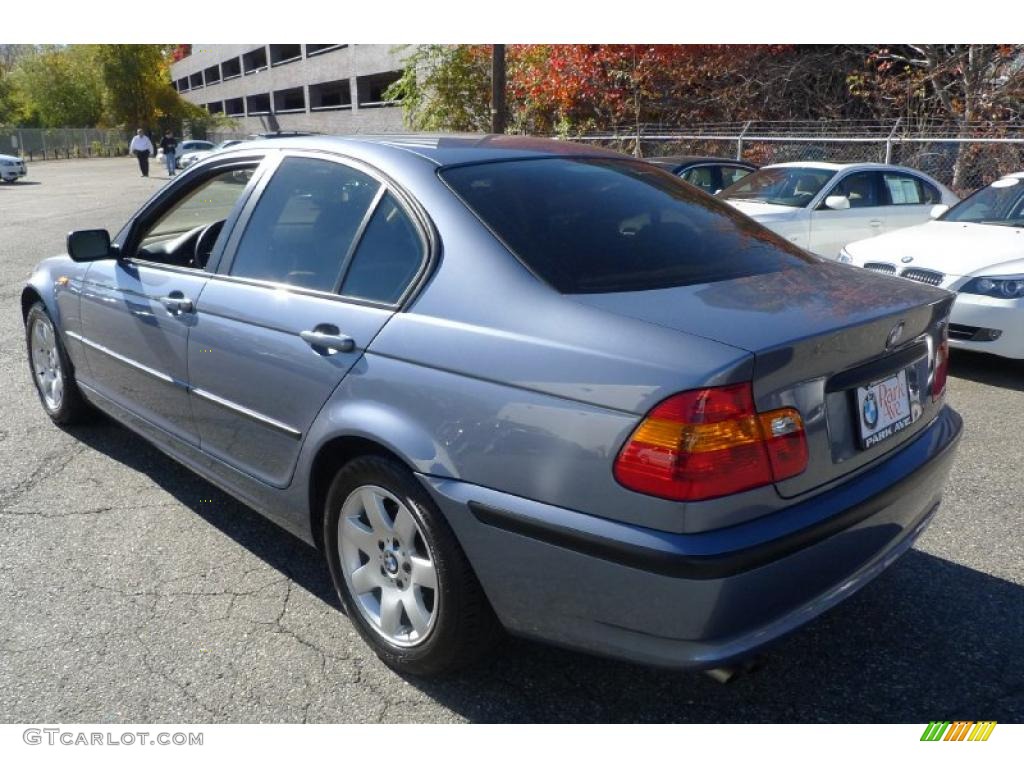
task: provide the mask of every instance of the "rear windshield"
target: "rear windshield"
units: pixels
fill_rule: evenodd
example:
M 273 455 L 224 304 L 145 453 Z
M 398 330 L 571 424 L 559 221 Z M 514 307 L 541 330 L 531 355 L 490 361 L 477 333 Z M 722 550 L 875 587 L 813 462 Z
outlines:
M 725 204 L 706 195 L 677 178 L 640 161 L 599 158 L 542 158 L 453 167 L 442 171 L 442 178 L 529 269 L 562 293 L 600 293 L 648 290 L 714 282 L 782 270 L 808 262 L 814 258 Z

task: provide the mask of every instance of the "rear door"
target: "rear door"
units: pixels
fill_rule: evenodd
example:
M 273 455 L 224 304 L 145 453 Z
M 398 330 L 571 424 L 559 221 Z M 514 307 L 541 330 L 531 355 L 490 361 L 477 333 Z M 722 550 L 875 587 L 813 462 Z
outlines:
M 884 233 L 887 210 L 881 185 L 881 173 L 876 171 L 858 171 L 842 176 L 822 193 L 819 205 L 811 213 L 810 239 L 809 250 L 830 259 L 837 259 L 841 249 L 849 243 Z M 843 210 L 830 209 L 823 203 L 828 196 L 842 195 L 849 200 L 850 208 Z
M 930 220 L 932 206 L 942 202 L 941 194 L 935 186 L 912 174 L 894 171 L 884 171 L 882 175 L 884 187 L 883 192 L 884 200 L 886 204 L 885 229 L 889 231 L 923 223 Z
M 201 448 L 215 458 L 266 483 L 280 487 L 288 485 L 304 437 L 323 404 L 395 311 L 425 265 L 428 247 L 424 229 L 399 194 L 370 169 L 327 156 L 292 153 L 286 156 L 242 217 L 246 220 L 228 245 L 229 253 L 198 303 L 197 320 L 190 337 L 188 355 L 192 407 L 200 435 Z

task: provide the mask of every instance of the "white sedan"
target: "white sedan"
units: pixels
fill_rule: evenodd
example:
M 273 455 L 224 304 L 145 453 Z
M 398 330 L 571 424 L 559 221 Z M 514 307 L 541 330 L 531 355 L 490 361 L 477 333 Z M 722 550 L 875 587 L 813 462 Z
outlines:
M 841 262 L 941 287 L 957 293 L 950 320 L 949 345 L 1024 360 L 1024 173 L 1016 173 L 999 179 L 945 212 L 938 208 L 939 218 L 923 225 L 848 245 L 839 257 Z
M 0 154 L 0 179 L 8 183 L 12 183 L 23 177 L 27 174 L 27 170 L 25 162 L 19 157 L 4 154 Z
M 209 148 L 193 150 L 183 154 L 178 159 L 178 167 L 184 169 L 199 161 L 204 159 L 214 153 L 222 151 L 241 142 L 243 140 L 236 139 L 223 141 Z
M 960 200 L 954 193 L 926 174 L 905 167 L 873 163 L 841 164 L 818 162 L 797 162 L 765 166 L 723 190 L 718 195 L 739 210 L 803 248 L 827 258 L 837 259 L 841 248 L 848 243 L 927 221 L 935 204 L 953 205 Z
M 177 149 L 176 160 L 176 168 L 182 169 L 188 166 L 184 159 L 194 153 L 201 152 L 208 152 L 214 149 L 214 143 L 203 140 L 185 140 L 180 143 Z

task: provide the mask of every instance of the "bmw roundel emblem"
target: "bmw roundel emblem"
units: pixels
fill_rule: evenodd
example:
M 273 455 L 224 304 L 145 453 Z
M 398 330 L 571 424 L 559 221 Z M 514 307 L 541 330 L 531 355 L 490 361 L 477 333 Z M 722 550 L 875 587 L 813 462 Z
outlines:
M 865 398 L 862 409 L 863 418 L 866 426 L 873 428 L 877 425 L 879 416 L 877 401 L 874 393 L 868 393 Z
M 913 261 L 913 257 L 911 256 L 905 256 L 901 258 L 901 262 L 907 264 L 905 263 L 909 263 Z

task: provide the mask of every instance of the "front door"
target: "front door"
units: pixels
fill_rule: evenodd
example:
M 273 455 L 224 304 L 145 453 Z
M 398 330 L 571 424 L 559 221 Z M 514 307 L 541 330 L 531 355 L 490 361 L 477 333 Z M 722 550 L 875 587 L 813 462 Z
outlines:
M 426 256 L 426 239 L 394 196 L 370 173 L 337 160 L 294 154 L 283 160 L 252 207 L 236 246 L 229 244 L 232 254 L 203 292 L 190 338 L 188 358 L 193 408 L 203 452 L 268 484 L 284 487 L 290 480 L 303 439 L 324 403 L 395 311 L 405 288 L 413 281 Z
M 195 307 L 209 279 L 204 265 L 224 223 L 239 200 L 252 173 L 251 167 L 234 168 L 195 178 L 153 203 L 153 208 L 140 214 L 137 233 L 130 234 L 122 245 L 122 258 L 93 263 L 87 273 L 81 299 L 81 335 L 89 370 L 89 385 L 117 404 L 175 436 L 198 444 L 198 435 L 191 416 L 188 391 L 187 346 L 189 333 L 196 323 Z
M 822 202 L 811 214 L 809 250 L 830 259 L 837 259 L 840 251 L 847 244 L 884 233 L 886 208 L 882 195 L 880 174 L 875 171 L 849 173 L 837 181 L 821 197 Z M 847 198 L 850 208 L 843 210 L 836 210 L 826 207 L 823 201 L 829 196 L 842 196 Z

